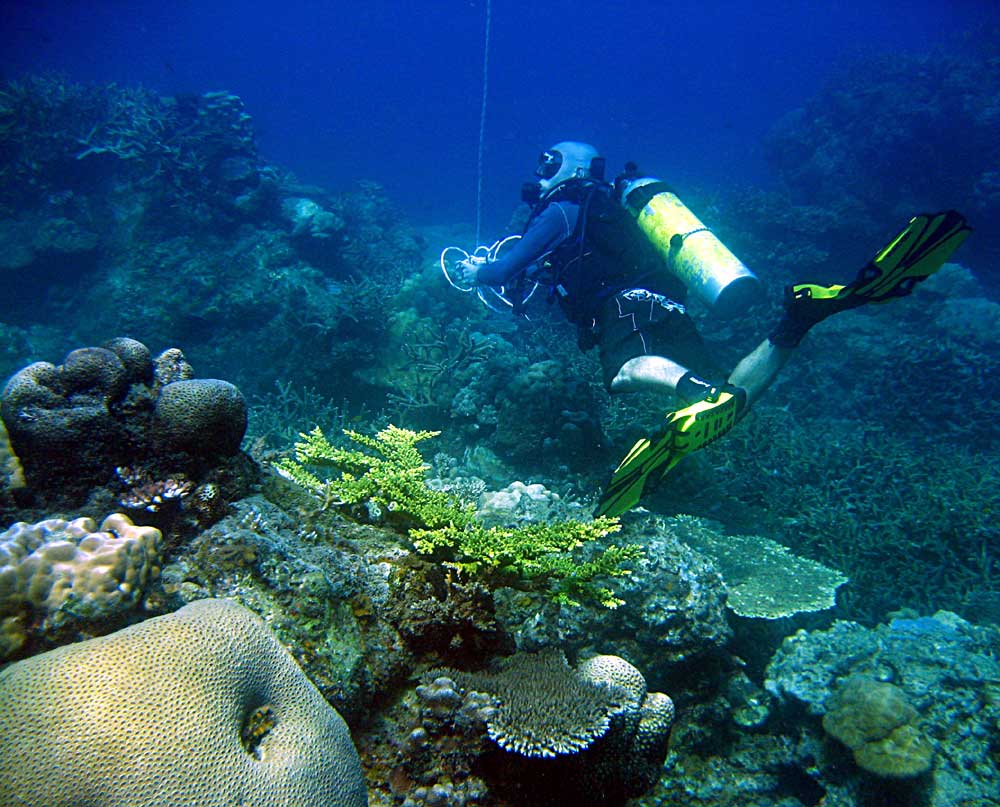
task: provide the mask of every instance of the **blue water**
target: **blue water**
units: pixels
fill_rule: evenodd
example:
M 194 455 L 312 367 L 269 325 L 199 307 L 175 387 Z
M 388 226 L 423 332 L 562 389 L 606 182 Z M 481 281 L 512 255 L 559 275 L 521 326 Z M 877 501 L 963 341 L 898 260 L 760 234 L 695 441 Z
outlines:
M 378 180 L 413 223 L 474 221 L 486 5 L 484 0 L 437 3 L 373 2 L 134 2 L 33 0 L 3 4 L 0 10 L 0 78 L 54 68 L 81 82 L 140 83 L 165 95 L 225 89 L 242 96 L 255 120 L 262 156 L 295 171 L 302 180 L 339 189 L 359 178 Z M 1000 16 L 995 0 L 953 2 L 650 2 L 604 3 L 563 0 L 516 2 L 493 0 L 483 204 L 486 235 L 500 234 L 539 150 L 563 138 L 591 140 L 604 150 L 613 170 L 629 158 L 680 186 L 725 183 L 768 184 L 772 179 L 761 155 L 761 138 L 780 116 L 812 98 L 843 62 L 868 52 L 924 53 Z

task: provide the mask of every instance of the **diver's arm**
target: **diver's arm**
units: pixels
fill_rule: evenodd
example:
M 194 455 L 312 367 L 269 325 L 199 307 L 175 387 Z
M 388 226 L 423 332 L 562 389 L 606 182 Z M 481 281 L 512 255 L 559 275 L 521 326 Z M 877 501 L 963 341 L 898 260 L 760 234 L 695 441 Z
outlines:
M 496 287 L 504 285 L 572 234 L 575 228 L 579 209 L 578 205 L 560 202 L 552 204 L 538 216 L 521 238 L 496 261 L 479 268 L 475 280 L 476 284 Z

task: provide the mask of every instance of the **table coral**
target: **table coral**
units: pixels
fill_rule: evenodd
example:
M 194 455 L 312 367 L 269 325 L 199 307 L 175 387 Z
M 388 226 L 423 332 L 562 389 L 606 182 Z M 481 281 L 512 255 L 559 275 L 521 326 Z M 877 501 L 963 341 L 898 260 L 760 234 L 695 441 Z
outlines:
M 552 804 L 615 805 L 648 791 L 660 776 L 675 711 L 671 699 L 663 693 L 647 693 L 644 676 L 620 656 L 600 655 L 571 668 L 561 651 L 550 647 L 537 654 L 519 653 L 500 661 L 494 669 L 476 674 L 449 669 L 432 671 L 416 692 L 421 704 L 421 724 L 409 734 L 397 779 L 410 781 L 416 786 L 406 794 L 413 803 L 432 803 L 425 795 L 448 785 L 462 790 L 467 782 L 476 783 L 469 770 L 481 774 L 493 793 L 514 804 L 531 805 Z M 486 735 L 497 745 L 482 743 Z

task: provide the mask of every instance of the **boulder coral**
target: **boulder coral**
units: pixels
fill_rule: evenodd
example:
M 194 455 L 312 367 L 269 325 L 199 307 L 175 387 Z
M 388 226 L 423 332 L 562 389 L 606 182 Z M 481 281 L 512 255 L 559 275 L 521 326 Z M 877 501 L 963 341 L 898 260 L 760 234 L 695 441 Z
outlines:
M 95 807 L 229 807 L 235 803 L 255 807 L 366 807 L 367 794 L 359 760 L 345 722 L 318 692 L 260 618 L 231 600 L 200 600 L 172 613 L 137 624 L 111 635 L 63 647 L 14 664 L 0 672 L 0 803 L 63 806 L 86 804 Z
M 830 699 L 828 710 L 822 720 L 823 729 L 831 736 L 850 748 L 859 767 L 879 777 L 904 779 L 919 776 L 930 770 L 934 761 L 934 748 L 917 725 L 919 715 L 900 688 L 889 682 L 879 681 L 864 675 L 853 675 L 843 682 Z
M 159 575 L 161 560 L 161 532 L 155 528 L 136 526 L 125 516 L 117 513 L 107 516 L 98 529 L 93 519 L 80 518 L 69 521 L 53 518 L 33 524 L 19 522 L 0 534 L 0 618 L 3 624 L 0 639 L 0 659 L 16 653 L 32 634 L 42 635 L 71 623 L 104 619 L 132 608 L 141 601 L 148 587 Z
M 169 445 L 193 454 L 213 456 L 230 456 L 238 450 L 247 426 L 247 404 L 236 386 L 226 381 L 217 379 L 185 379 L 166 384 L 160 391 L 155 408 L 155 433 Z
M 82 500 L 89 489 L 109 482 L 118 466 L 141 466 L 155 456 L 173 461 L 173 455 L 189 455 L 195 462 L 180 460 L 168 469 L 174 473 L 194 470 L 183 466 L 236 454 L 247 426 L 247 406 L 237 387 L 222 380 L 192 378 L 193 371 L 178 348 L 167 349 L 154 359 L 146 346 L 136 340 L 120 336 L 99 347 L 83 347 L 68 354 L 60 366 L 47 362 L 34 362 L 11 377 L 3 389 L 0 413 L 7 429 L 11 447 L 20 461 L 28 487 L 37 492 L 56 492 L 64 498 Z

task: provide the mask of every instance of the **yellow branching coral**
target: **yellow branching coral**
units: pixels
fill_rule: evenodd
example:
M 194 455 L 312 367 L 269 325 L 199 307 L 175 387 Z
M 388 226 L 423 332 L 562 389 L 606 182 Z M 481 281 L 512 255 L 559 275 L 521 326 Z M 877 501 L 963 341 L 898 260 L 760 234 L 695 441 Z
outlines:
M 621 530 L 617 519 L 601 518 L 588 522 L 570 520 L 551 523 L 534 523 L 516 527 L 486 527 L 475 518 L 475 506 L 447 493 L 430 489 L 425 482 L 427 467 L 416 444 L 439 433 L 427 431 L 415 432 L 390 425 L 372 437 L 345 429 L 345 434 L 365 450 L 334 447 L 317 427 L 296 444 L 294 459 L 288 458 L 275 465 L 278 473 L 315 494 L 328 504 L 377 504 L 390 522 L 406 527 L 417 551 L 493 585 L 552 585 L 552 595 L 560 602 L 572 605 L 588 599 L 610 608 L 622 604 L 609 589 L 595 584 L 595 578 L 628 575 L 622 564 L 642 556 L 640 546 L 610 546 L 583 563 L 573 552 L 590 542 Z M 338 477 L 326 477 L 325 469 L 340 471 Z

